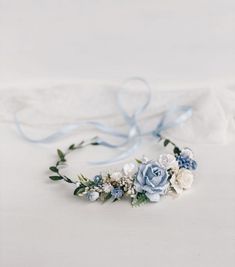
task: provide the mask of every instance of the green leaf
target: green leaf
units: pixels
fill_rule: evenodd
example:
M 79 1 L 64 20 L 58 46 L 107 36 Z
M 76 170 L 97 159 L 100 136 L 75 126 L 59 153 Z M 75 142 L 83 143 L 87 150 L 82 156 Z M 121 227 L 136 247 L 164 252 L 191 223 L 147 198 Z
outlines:
M 107 193 L 104 195 L 103 202 L 105 202 L 109 200 L 112 196 L 111 192 Z
M 132 206 L 135 207 L 139 206 L 143 204 L 145 204 L 149 202 L 150 202 L 150 201 L 146 195 L 144 194 L 146 193 L 138 193 L 136 197 L 132 199 Z
M 73 144 L 69 146 L 69 150 L 74 150 L 75 148 L 75 144 Z
M 53 172 L 58 173 L 58 171 L 57 167 L 53 166 L 52 165 L 49 169 Z
M 174 154 L 178 155 L 182 152 L 181 151 L 178 147 L 175 147 L 173 151 L 174 153 Z
M 135 159 L 135 160 L 138 164 L 142 164 L 142 161 L 138 159 Z
M 165 139 L 163 144 L 165 148 L 170 142 L 170 140 L 169 139 Z
M 74 195 L 79 195 L 79 194 L 84 192 L 85 191 L 85 187 L 84 186 L 80 186 L 76 188 L 74 192 Z
M 100 145 L 100 143 L 96 141 L 92 142 L 90 142 L 92 143 L 90 144 L 95 146 L 96 145 Z
M 49 176 L 50 179 L 54 181 L 61 180 L 64 178 L 60 176 Z
M 81 174 L 82 175 L 78 176 L 81 183 L 85 186 L 91 186 L 95 185 L 95 183 L 87 178 L 83 175 Z
M 63 152 L 59 149 L 57 149 L 57 153 L 61 161 L 65 161 L 65 156 Z

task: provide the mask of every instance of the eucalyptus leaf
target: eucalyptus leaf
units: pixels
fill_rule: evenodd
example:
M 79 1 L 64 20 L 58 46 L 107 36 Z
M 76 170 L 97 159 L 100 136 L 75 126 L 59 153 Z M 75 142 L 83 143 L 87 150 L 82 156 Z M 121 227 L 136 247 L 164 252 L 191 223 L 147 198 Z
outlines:
M 50 179 L 54 181 L 61 180 L 64 178 L 60 176 L 49 176 Z
M 170 142 L 170 140 L 169 139 L 165 139 L 163 144 L 165 148 Z
M 79 194 L 84 192 L 85 191 L 85 187 L 84 186 L 80 186 L 76 188 L 74 192 L 74 195 L 79 195 Z
M 139 206 L 143 204 L 145 204 L 149 202 L 150 202 L 150 201 L 146 195 L 144 194 L 146 193 L 138 193 L 136 197 L 132 199 L 132 206 L 135 207 Z
M 138 164 L 142 164 L 142 161 L 138 159 L 135 159 L 135 160 Z
M 75 144 L 73 144 L 69 146 L 69 150 L 74 150 L 75 148 Z
M 54 166 L 51 166 L 49 169 L 53 172 L 58 173 L 58 168 Z
M 174 154 L 178 155 L 182 152 L 181 151 L 178 147 L 175 147 L 173 151 L 174 153 Z
M 65 161 L 65 154 L 59 149 L 57 149 L 57 153 L 61 161 Z

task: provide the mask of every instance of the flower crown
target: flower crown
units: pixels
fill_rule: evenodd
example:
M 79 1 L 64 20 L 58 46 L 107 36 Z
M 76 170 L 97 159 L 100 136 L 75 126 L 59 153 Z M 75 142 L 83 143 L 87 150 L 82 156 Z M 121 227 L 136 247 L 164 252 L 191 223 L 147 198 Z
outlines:
M 142 160 L 136 159 L 136 163 L 125 164 L 121 171 L 114 172 L 112 173 L 98 174 L 91 178 L 88 178 L 83 175 L 78 175 L 76 179 L 72 179 L 62 174 L 61 170 L 66 164 L 66 156 L 73 151 L 78 150 L 89 145 L 99 145 L 98 139 L 94 138 L 87 141 L 83 141 L 77 145 L 73 144 L 64 152 L 58 149 L 57 152 L 59 158 L 55 165 L 49 168 L 54 174 L 48 177 L 54 181 L 63 180 L 68 183 L 75 185 L 74 195 L 81 197 L 85 197 L 90 201 L 100 200 L 103 202 L 110 200 L 114 202 L 121 199 L 125 196 L 130 199 L 132 206 L 138 206 L 145 203 L 152 202 L 158 202 L 162 196 L 172 194 L 180 194 L 185 190 L 189 189 L 193 182 L 193 177 L 192 170 L 197 169 L 197 164 L 195 160 L 191 149 L 187 148 L 181 149 L 170 140 L 165 138 L 160 135 L 159 140 L 163 143 L 164 147 L 171 145 L 173 152 L 172 154 L 161 154 L 157 161 L 147 159 L 145 156 Z

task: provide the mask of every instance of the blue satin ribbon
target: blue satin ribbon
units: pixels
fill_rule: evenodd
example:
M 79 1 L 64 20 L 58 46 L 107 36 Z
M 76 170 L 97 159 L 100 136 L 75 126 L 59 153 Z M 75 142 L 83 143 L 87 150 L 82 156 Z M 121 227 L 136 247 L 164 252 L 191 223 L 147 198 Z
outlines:
M 124 119 L 129 128 L 128 132 L 124 133 L 99 122 L 89 120 L 81 121 L 71 124 L 66 125 L 57 131 L 44 138 L 38 139 L 34 139 L 26 135 L 18 118 L 17 114 L 15 114 L 15 122 L 17 129 L 20 134 L 26 141 L 34 143 L 50 143 L 63 137 L 75 130 L 87 125 L 91 126 L 103 133 L 122 139 L 120 143 L 113 144 L 98 137 L 94 140 L 98 144 L 107 147 L 122 150 L 117 156 L 107 160 L 99 161 L 93 161 L 88 163 L 95 164 L 108 164 L 125 159 L 131 155 L 139 146 L 143 136 L 150 135 L 159 138 L 162 132 L 166 130 L 177 126 L 185 121 L 192 116 L 192 108 L 189 106 L 175 106 L 164 112 L 158 123 L 153 131 L 146 132 L 142 132 L 138 123 L 138 116 L 144 112 L 150 103 L 151 97 L 151 89 L 148 83 L 143 79 L 139 77 L 133 77 L 128 79 L 127 79 L 121 84 L 120 89 L 117 94 L 117 104 Z M 146 91 L 146 98 L 142 105 L 137 108 L 133 113 L 129 115 L 122 103 L 121 96 L 127 85 L 134 81 L 136 81 L 143 84 Z

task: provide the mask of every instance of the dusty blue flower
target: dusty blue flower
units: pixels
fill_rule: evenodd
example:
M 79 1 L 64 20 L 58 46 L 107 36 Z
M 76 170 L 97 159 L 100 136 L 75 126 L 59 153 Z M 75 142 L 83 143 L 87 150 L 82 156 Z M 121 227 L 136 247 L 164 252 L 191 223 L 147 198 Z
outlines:
M 102 180 L 102 176 L 100 175 L 95 175 L 92 180 L 93 180 L 95 184 L 100 184 Z
M 177 158 L 178 163 L 179 167 L 180 168 L 184 168 L 190 170 L 195 170 L 197 167 L 197 162 L 189 157 L 184 155 L 179 155 Z
M 135 182 L 134 181 L 136 191 L 139 192 L 145 192 L 145 194 L 149 199 L 150 201 L 155 202 L 159 201 L 161 195 L 165 194 L 167 188 L 169 184 L 168 181 L 168 174 L 166 170 L 158 165 L 157 163 L 152 162 L 148 162 L 140 165 L 139 168 Z
M 111 191 L 111 195 L 115 198 L 121 198 L 123 195 L 123 190 L 119 187 L 115 187 L 117 188 L 113 188 Z

